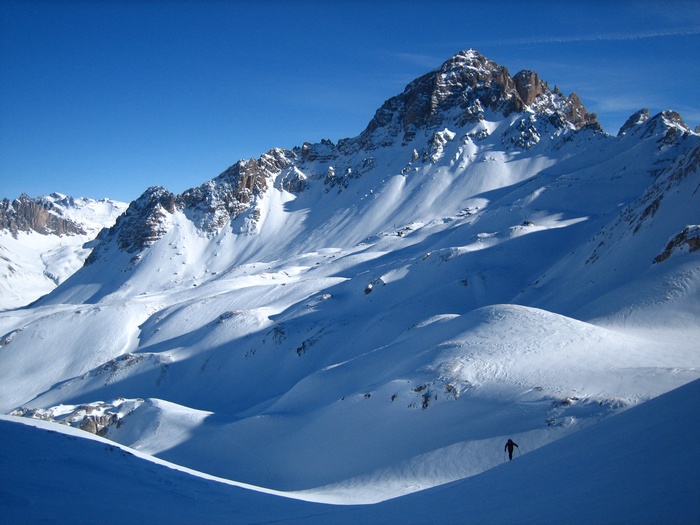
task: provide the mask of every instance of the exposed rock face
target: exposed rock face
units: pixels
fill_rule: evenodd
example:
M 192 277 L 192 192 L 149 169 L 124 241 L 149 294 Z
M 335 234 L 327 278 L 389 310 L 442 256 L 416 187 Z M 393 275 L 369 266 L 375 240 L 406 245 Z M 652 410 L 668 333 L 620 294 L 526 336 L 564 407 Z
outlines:
M 188 190 L 176 198 L 177 208 L 183 210 L 188 217 L 201 229 L 207 232 L 212 232 L 218 229 L 233 218 L 248 210 L 254 197 L 263 193 L 267 190 L 268 179 L 282 171 L 289 163 L 290 152 L 280 149 L 274 149 L 262 155 L 259 159 L 241 160 L 226 170 L 216 178 L 196 188 Z
M 81 423 L 78 426 L 80 429 L 90 433 L 102 436 L 106 435 L 109 425 L 119 426 L 119 420 L 116 414 L 112 414 L 110 415 L 97 415 L 85 416 Z
M 592 127 L 599 130 L 602 129 L 597 121 L 597 115 L 593 113 L 588 113 L 577 94 L 572 92 L 571 95 L 562 103 L 561 110 L 566 120 L 574 125 L 576 129 L 580 129 L 584 127 Z
M 536 72 L 528 70 L 523 70 L 516 74 L 513 79 L 517 92 L 525 106 L 528 106 L 534 103 L 538 96 L 549 90 L 549 89 L 546 83 L 540 80 L 538 75 Z
M 627 121 L 634 123 L 635 119 L 644 123 L 644 125 L 632 125 L 628 127 L 626 123 L 621 129 L 625 130 L 624 135 L 635 135 L 639 134 L 641 138 L 647 137 L 659 134 L 662 136 L 659 140 L 661 148 L 664 144 L 669 145 L 678 143 L 683 137 L 692 132 L 677 112 L 668 110 L 647 119 L 644 115 L 645 110 L 641 110 L 630 117 Z
M 38 408 L 20 407 L 12 411 L 11 416 L 43 420 L 74 427 L 96 435 L 105 436 L 111 428 L 119 428 L 122 423 L 122 417 L 130 412 L 134 406 L 138 406 L 143 400 L 127 400 L 119 398 L 110 403 L 105 403 L 100 401 L 88 404 L 75 405 L 66 413 L 67 406 L 55 407 L 46 409 Z M 125 405 L 129 408 L 124 409 Z
M 460 52 L 442 65 L 440 69 L 427 74 L 410 83 L 401 94 L 386 101 L 378 111 L 361 136 L 364 148 L 383 146 L 376 141 L 376 131 L 383 128 L 393 137 L 401 136 L 405 143 L 414 137 L 417 130 L 437 125 L 451 119 L 458 125 L 481 120 L 486 109 L 508 116 L 511 112 L 520 112 L 530 108 L 539 113 L 562 113 L 562 122 L 567 121 L 577 129 L 587 126 L 598 126 L 596 115 L 587 112 L 576 94 L 565 97 L 558 90 L 550 91 L 546 83 L 533 71 L 523 70 L 512 78 L 507 69 L 484 57 L 474 50 Z
M 12 201 L 4 198 L 0 204 L 0 229 L 9 230 L 15 238 L 20 231 L 26 232 L 34 231 L 44 235 L 67 235 L 78 234 L 82 235 L 86 233 L 82 227 L 69 219 L 60 216 L 60 212 L 49 200 L 33 199 L 25 194 Z
M 700 226 L 696 225 L 692 225 L 687 227 L 681 232 L 668 242 L 664 250 L 652 261 L 656 264 L 662 262 L 671 256 L 672 252 L 677 249 L 685 246 L 688 252 L 693 252 L 700 249 Z
M 627 133 L 631 129 L 647 121 L 650 117 L 649 110 L 645 108 L 638 111 L 629 117 L 627 121 L 623 125 L 618 132 L 618 136 L 621 136 Z
M 505 67 L 499 65 L 472 50 L 459 53 L 444 63 L 441 68 L 420 77 L 407 85 L 403 93 L 386 101 L 377 111 L 362 135 L 365 147 L 382 146 L 373 141 L 374 132 L 384 127 L 389 135 L 395 137 L 402 136 L 404 142 L 410 141 L 414 137 L 417 130 L 435 125 L 451 110 L 455 108 L 461 109 L 462 118 L 465 122 L 478 120 L 485 107 L 508 114 L 515 109 L 512 100 L 517 94 L 514 83 Z
M 269 179 L 280 172 L 289 163 L 288 156 L 295 156 L 292 152 L 276 149 L 261 156 L 260 159 L 242 160 L 230 167 L 216 178 L 176 196 L 163 187 L 150 187 L 136 201 L 132 202 L 127 210 L 103 238 L 105 240 L 116 237 L 119 249 L 131 253 L 137 253 L 156 242 L 168 231 L 170 224 L 169 217 L 177 211 L 181 211 L 205 234 L 213 233 L 225 224 L 250 208 L 254 197 L 260 195 L 266 191 Z M 97 259 L 99 250 L 95 250 L 85 262 L 90 265 Z
M 151 187 L 138 199 L 131 203 L 125 214 L 118 218 L 116 223 L 112 230 L 117 232 L 118 246 L 123 250 L 130 253 L 136 252 L 152 244 L 168 230 L 164 223 L 167 213 L 172 214 L 175 210 L 175 196 L 167 190 L 161 187 Z
M 689 132 L 690 130 L 689 126 L 685 123 L 682 117 L 678 112 L 670 110 L 664 111 L 659 115 L 662 115 L 665 120 L 669 123 L 675 126 L 682 128 L 684 131 Z

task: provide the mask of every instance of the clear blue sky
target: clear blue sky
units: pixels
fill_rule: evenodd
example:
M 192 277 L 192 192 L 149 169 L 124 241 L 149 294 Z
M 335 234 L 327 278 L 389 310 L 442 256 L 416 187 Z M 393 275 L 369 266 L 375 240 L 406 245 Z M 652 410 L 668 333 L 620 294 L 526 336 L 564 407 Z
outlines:
M 575 2 L 365 1 L 135 1 L 20 1 L 0 0 L 0 197 L 15 198 L 23 192 L 35 197 L 56 191 L 71 195 L 132 201 L 151 185 L 161 185 L 177 193 L 214 177 L 241 158 L 256 157 L 274 146 L 287 148 L 326 138 L 334 141 L 359 134 L 385 99 L 401 92 L 409 81 L 435 68 L 461 49 L 475 48 L 513 73 L 531 68 L 550 84 L 567 93 L 576 91 L 589 111 L 597 112 L 604 129 L 614 135 L 630 114 L 645 106 L 653 112 L 677 109 L 693 129 L 700 121 L 700 1 Z

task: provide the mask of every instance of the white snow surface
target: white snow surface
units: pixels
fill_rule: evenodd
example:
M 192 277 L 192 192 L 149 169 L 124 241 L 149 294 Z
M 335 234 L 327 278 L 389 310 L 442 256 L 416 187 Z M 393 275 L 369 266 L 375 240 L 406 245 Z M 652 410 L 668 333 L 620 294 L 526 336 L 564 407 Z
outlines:
M 247 485 L 188 469 L 72 428 L 40 421 L 0 416 L 0 505 L 4 522 L 16 524 L 50 523 L 63 524 L 93 521 L 98 514 L 101 524 L 196 523 L 223 523 L 250 524 L 273 523 L 336 524 L 466 523 L 521 524 L 552 523 L 582 524 L 599 523 L 650 523 L 679 524 L 696 523 L 700 518 L 697 502 L 700 498 L 700 485 L 696 482 L 700 459 L 692 446 L 700 429 L 696 406 L 700 391 L 700 381 L 696 381 L 581 431 L 531 452 L 521 440 L 512 461 L 503 461 L 501 447 L 484 449 L 483 453 L 499 456 L 498 465 L 480 475 L 373 505 L 331 505 L 314 501 L 314 494 L 285 493 Z
M 118 493 L 121 510 L 100 520 L 199 522 L 408 523 L 455 521 L 481 523 L 696 521 L 698 451 L 691 446 L 698 429 L 697 397 L 700 372 L 700 253 L 689 241 L 700 223 L 700 137 L 692 132 L 666 133 L 675 126 L 660 115 L 616 138 L 588 130 L 556 130 L 542 123 L 538 141 L 525 150 L 503 145 L 524 115 L 498 116 L 486 112 L 486 120 L 460 128 L 443 126 L 408 143 L 350 153 L 346 164 L 368 166 L 366 173 L 329 186 L 327 174 L 344 172 L 320 156 L 270 177 L 267 191 L 254 199 L 251 210 L 214 232 L 201 232 L 181 210 L 163 216 L 164 235 L 138 255 L 118 250 L 114 240 L 101 252 L 108 255 L 82 268 L 31 307 L 0 312 L 0 411 L 46 430 L 62 422 L 54 434 L 2 421 L 3 478 L 0 493 L 11 522 L 69 519 L 54 512 L 58 504 L 87 491 L 105 504 Z M 77 427 L 92 416 L 104 438 L 77 439 Z M 290 194 L 281 182 L 294 171 L 303 174 L 307 189 Z M 503 447 L 508 437 L 520 444 L 518 460 L 504 465 Z

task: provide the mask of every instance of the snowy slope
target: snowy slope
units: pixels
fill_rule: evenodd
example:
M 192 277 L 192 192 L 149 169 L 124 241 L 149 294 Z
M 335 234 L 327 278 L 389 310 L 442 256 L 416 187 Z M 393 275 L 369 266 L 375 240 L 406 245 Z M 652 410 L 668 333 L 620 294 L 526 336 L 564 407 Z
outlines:
M 699 225 L 700 139 L 672 111 L 632 122 L 618 138 L 604 134 L 575 98 L 551 91 L 543 84 L 529 92 L 501 67 L 472 52 L 464 51 L 384 104 L 363 134 L 355 138 L 268 152 L 257 160 L 241 161 L 218 177 L 177 196 L 160 187 L 147 190 L 103 236 L 81 269 L 32 307 L 0 314 L 0 412 L 69 423 L 165 460 L 217 476 L 331 502 L 373 503 L 481 473 L 499 465 L 501 456 L 488 454 L 511 436 L 531 451 L 603 424 L 614 415 L 700 377 Z
M 296 500 L 305 495 L 277 493 L 206 476 L 138 453 L 66 427 L 33 422 L 38 428 L 21 425 L 16 418 L 0 417 L 0 458 L 4 467 L 0 472 L 0 505 L 4 519 L 12 523 L 76 523 L 99 517 L 101 523 L 268 523 L 543 523 L 694 523 L 700 519 L 697 503 L 700 493 L 696 479 L 700 458 L 690 445 L 700 430 L 700 420 L 692 410 L 700 393 L 700 383 L 696 381 L 631 410 L 531 453 L 521 440 L 522 453 L 506 464 L 502 464 L 502 441 L 482 453 L 499 457 L 499 465 L 490 471 L 459 482 L 374 505 L 354 506 L 333 506 Z M 89 511 L 80 503 L 89 500 Z
M 80 268 L 94 246 L 90 244 L 102 229 L 111 226 L 119 215 L 126 210 L 127 204 L 108 199 L 98 200 L 83 198 L 74 198 L 55 193 L 46 197 L 40 197 L 35 201 L 48 208 L 51 214 L 69 221 L 82 231 L 79 233 L 40 233 L 31 229 L 13 232 L 8 229 L 0 229 L 0 309 L 16 308 L 28 304 L 51 291 Z

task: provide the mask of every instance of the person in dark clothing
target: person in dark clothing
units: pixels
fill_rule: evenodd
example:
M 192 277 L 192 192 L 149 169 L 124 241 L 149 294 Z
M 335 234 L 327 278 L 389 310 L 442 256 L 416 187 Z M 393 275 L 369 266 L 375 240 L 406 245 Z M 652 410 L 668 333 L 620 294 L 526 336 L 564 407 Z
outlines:
M 509 455 L 509 459 L 512 460 L 514 447 L 518 447 L 518 445 L 510 439 L 509 438 L 504 448 L 504 451 L 507 450 Z

